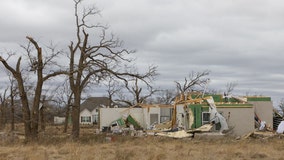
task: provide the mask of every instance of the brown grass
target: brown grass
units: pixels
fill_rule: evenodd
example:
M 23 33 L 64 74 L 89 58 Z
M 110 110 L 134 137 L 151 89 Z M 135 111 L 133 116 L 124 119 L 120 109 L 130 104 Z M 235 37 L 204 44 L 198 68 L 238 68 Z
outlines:
M 282 152 L 284 148 L 284 140 L 278 137 L 266 138 L 250 138 L 243 140 L 237 140 L 233 137 L 215 138 L 202 137 L 191 139 L 174 139 L 170 138 L 153 136 L 139 137 L 124 136 L 120 135 L 94 134 L 94 128 L 82 128 L 80 140 L 76 142 L 72 142 L 69 134 L 61 134 L 62 131 L 60 127 L 56 128 L 55 126 L 47 128 L 46 132 L 41 134 L 39 142 L 35 143 L 26 143 L 21 139 L 14 138 L 17 140 L 12 141 L 9 135 L 2 135 L 0 150 L 0 159 L 3 160 L 138 160 L 171 160 L 175 159 L 196 160 L 194 159 L 203 160 L 232 160 L 230 159 L 243 160 L 245 159 L 250 160 L 284 160 Z

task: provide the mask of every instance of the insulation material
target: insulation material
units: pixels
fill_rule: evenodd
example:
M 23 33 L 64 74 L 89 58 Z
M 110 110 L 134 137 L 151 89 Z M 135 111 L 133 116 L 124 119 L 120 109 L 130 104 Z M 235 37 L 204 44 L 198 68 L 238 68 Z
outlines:
M 196 129 L 195 130 L 195 131 L 208 132 L 212 129 L 213 125 L 211 124 L 206 124 Z
M 284 121 L 280 121 L 282 122 L 279 124 L 276 132 L 280 134 L 283 134 L 284 132 Z
M 154 130 L 170 130 L 171 128 L 171 126 L 172 122 L 170 121 L 166 122 L 157 124 L 154 126 Z
M 172 132 L 168 132 L 158 133 L 155 135 L 168 137 L 175 138 L 184 138 L 191 137 L 194 135 L 190 133 L 185 132 L 187 131 L 182 130 L 180 131 Z
M 188 119 L 189 117 L 189 124 L 188 128 L 191 129 L 192 129 L 192 125 L 194 124 L 194 115 L 191 109 L 190 108 L 188 112 L 189 116 Z

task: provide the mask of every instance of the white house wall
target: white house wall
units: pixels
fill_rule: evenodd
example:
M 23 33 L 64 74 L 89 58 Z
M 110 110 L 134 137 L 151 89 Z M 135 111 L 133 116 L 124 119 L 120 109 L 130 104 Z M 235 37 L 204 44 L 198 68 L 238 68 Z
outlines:
M 65 117 L 62 117 L 54 116 L 54 124 L 63 124 L 65 121 Z
M 176 122 L 178 126 L 179 127 L 183 126 L 185 123 L 184 122 L 184 118 L 183 118 L 185 113 L 184 109 L 184 105 L 182 104 L 178 104 L 176 107 Z
M 229 128 L 231 128 L 230 134 L 238 136 L 240 136 L 251 132 L 254 131 L 254 111 L 253 107 L 228 107 L 225 106 L 221 107 L 217 107 L 218 112 L 223 114 L 222 115 L 226 118 Z
M 99 112 L 97 112 L 97 109 L 93 109 L 92 113 L 91 111 L 92 118 L 91 116 L 92 122 L 96 122 L 96 123 L 100 120 L 98 118 Z M 94 118 L 97 117 L 96 121 Z M 94 116 L 95 116 L 96 117 L 94 117 Z
M 267 125 L 269 125 L 271 128 L 273 125 L 273 103 L 270 101 L 257 101 L 253 102 L 248 102 L 252 104 L 253 104 L 255 113 L 257 114 L 261 121 L 265 121 Z
M 150 128 L 151 124 L 152 125 L 150 121 L 150 115 L 153 114 L 158 114 L 158 122 L 156 123 L 160 123 L 160 108 L 156 107 L 151 107 L 147 108 L 143 108 L 143 113 L 144 117 L 143 122 L 143 128 L 148 129 L 146 128 Z
M 160 108 L 117 108 L 100 108 L 100 121 L 99 119 L 100 126 L 100 130 L 102 130 L 104 126 L 105 127 L 109 127 L 112 122 L 117 120 L 121 118 L 127 118 L 129 114 L 130 115 L 145 129 L 150 127 L 150 114 L 158 114 L 158 123 L 160 123 Z
M 117 120 L 121 118 L 127 118 L 129 114 L 135 119 L 140 122 L 142 118 L 142 108 L 131 108 L 133 109 L 125 108 L 100 108 L 100 121 L 99 119 L 100 126 L 100 130 L 102 130 L 104 126 L 105 127 L 109 127 L 112 122 Z
M 94 110 L 90 113 L 93 115 L 98 115 L 98 111 L 97 113 L 96 109 L 92 109 Z
M 86 109 L 85 109 L 81 111 L 80 114 L 80 124 L 91 124 L 92 120 L 92 115 L 90 111 Z M 91 122 L 81 122 L 81 117 L 86 117 L 87 116 L 91 116 Z

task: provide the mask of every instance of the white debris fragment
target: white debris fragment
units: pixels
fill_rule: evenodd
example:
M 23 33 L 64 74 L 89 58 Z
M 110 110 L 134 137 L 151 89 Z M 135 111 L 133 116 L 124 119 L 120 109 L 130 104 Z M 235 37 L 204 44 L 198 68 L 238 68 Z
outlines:
M 182 130 L 181 131 L 171 132 L 164 132 L 158 133 L 155 135 L 162 136 L 163 136 L 175 138 L 183 138 L 192 137 L 192 134 L 185 132 L 187 131 Z
M 284 133 L 284 121 L 280 121 L 282 122 L 278 125 L 278 127 L 276 131 L 277 133 L 282 134 Z

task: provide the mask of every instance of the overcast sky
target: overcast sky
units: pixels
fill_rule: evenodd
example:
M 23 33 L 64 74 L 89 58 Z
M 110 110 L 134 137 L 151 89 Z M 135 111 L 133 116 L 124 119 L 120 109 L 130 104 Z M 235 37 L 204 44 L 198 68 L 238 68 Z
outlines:
M 276 104 L 284 95 L 283 53 L 284 49 L 284 1 L 280 0 L 167 0 L 93 0 L 94 4 L 101 12 L 102 17 L 97 19 L 102 23 L 109 25 L 112 32 L 125 42 L 125 48 L 136 49 L 137 64 L 140 69 L 153 64 L 158 66 L 159 77 L 156 82 L 157 87 L 166 88 L 174 88 L 174 81 L 181 81 L 193 71 L 211 70 L 209 88 L 224 91 L 227 82 L 234 82 L 238 84 L 235 89 L 240 96 L 245 94 L 271 96 Z M 71 41 L 74 34 L 74 18 L 73 13 L 74 5 L 72 0 L 1 0 L 0 11 L 0 52 L 17 51 L 20 44 L 26 44 L 25 36 L 29 35 L 42 42 L 52 41 L 63 46 Z M 0 66 L 0 76 L 4 75 L 3 66 Z M 86 4 L 92 2 L 86 0 Z

